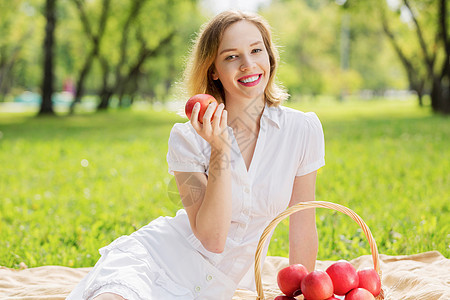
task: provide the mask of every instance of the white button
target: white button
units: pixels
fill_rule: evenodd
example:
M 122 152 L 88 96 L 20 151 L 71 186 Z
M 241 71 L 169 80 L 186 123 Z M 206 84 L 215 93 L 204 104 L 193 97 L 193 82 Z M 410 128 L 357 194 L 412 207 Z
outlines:
M 207 281 L 211 281 L 213 278 L 213 276 L 211 275 L 207 275 L 206 279 Z
M 246 192 L 244 193 L 249 193 L 250 191 L 250 190 L 247 186 L 244 191 Z
M 200 286 L 196 286 L 195 289 L 196 292 L 200 292 L 201 288 Z

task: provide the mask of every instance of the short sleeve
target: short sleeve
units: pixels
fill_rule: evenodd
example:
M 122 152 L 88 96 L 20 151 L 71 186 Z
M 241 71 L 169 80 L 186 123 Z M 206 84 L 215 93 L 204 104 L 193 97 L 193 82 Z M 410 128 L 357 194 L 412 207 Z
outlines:
M 302 137 L 302 144 L 299 155 L 299 163 L 297 171 L 296 176 L 302 176 L 310 173 L 317 170 L 321 167 L 325 165 L 325 149 L 324 136 L 322 126 L 320 121 L 315 113 L 310 112 L 304 114 L 305 118 L 303 125 L 305 127 L 301 129 Z
M 174 171 L 185 172 L 206 172 L 207 166 L 207 161 L 205 156 L 204 145 L 199 139 L 201 139 L 192 127 L 189 122 L 185 123 L 176 123 L 171 131 L 168 143 L 167 164 L 168 162 L 168 172 L 173 176 Z

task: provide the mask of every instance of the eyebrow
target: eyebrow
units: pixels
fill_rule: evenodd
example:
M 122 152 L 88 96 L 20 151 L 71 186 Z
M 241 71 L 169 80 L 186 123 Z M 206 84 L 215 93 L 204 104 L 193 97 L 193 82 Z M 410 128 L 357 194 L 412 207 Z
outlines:
M 219 55 L 221 55 L 226 52 L 227 52 L 237 51 L 237 48 L 231 48 L 229 49 L 225 49 L 220 52 Z M 250 47 L 252 47 L 259 44 L 262 44 L 262 41 L 257 41 L 255 42 L 251 44 L 250 43 Z

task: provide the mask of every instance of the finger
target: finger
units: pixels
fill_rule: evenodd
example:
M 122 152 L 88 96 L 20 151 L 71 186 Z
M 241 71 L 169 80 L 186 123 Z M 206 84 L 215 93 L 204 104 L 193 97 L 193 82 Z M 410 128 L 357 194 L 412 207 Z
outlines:
M 215 110 L 217 104 L 215 103 L 210 103 L 207 108 L 203 117 L 203 123 L 210 123 L 211 121 L 212 116 Z
M 222 114 L 220 122 L 220 128 L 223 128 L 223 130 L 227 130 L 227 120 L 228 114 L 227 110 L 224 109 L 222 113 Z
M 196 131 L 198 131 L 201 129 L 200 126 L 200 122 L 198 121 L 198 117 L 200 109 L 200 104 L 198 101 L 194 106 L 192 112 L 190 120 L 191 124 Z
M 204 114 L 203 119 L 203 127 L 206 131 L 211 132 L 212 129 L 211 118 L 215 108 L 215 103 L 210 103 L 212 104 L 209 104 Z
M 214 118 L 213 121 L 215 129 L 220 127 L 220 123 L 222 118 L 221 116 L 224 109 L 224 105 L 222 102 L 217 108 L 217 109 L 214 114 Z
M 227 124 L 228 114 L 227 110 L 224 109 L 222 113 L 220 125 L 220 133 L 222 137 L 226 139 L 228 147 L 229 146 L 231 146 Z

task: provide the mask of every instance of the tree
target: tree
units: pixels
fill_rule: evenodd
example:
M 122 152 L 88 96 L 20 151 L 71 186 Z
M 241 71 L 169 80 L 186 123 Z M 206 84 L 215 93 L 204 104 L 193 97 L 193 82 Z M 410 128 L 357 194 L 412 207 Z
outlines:
M 15 1 L 0 1 L 0 101 L 8 95 L 19 95 L 26 91 L 39 91 L 44 99 L 40 108 L 41 115 L 53 112 L 52 96 L 66 80 L 74 80 L 76 84 L 75 100 L 80 101 L 84 94 L 97 95 L 97 99 L 104 98 L 102 106 L 108 106 L 111 99 L 128 100 L 132 101 L 136 96 L 142 99 L 167 99 L 174 82 L 180 76 L 187 50 L 193 34 L 206 18 L 200 14 L 196 0 L 53 0 L 19 0 Z
M 101 11 L 96 32 L 94 30 L 89 17 L 86 12 L 85 4 L 85 0 L 72 0 L 76 5 L 79 15 L 80 20 L 83 26 L 84 32 L 86 34 L 87 38 L 91 44 L 91 48 L 89 52 L 86 56 L 83 64 L 78 76 L 76 83 L 75 95 L 73 101 L 70 106 L 70 113 L 73 114 L 76 103 L 81 102 L 81 99 L 84 94 L 85 81 L 95 58 L 99 56 L 101 43 L 105 30 L 106 24 L 109 14 L 109 9 L 111 0 L 102 0 Z
M 30 87 L 34 82 L 34 78 L 24 78 L 23 73 L 19 74 L 19 70 L 23 68 L 24 62 L 27 58 L 27 46 L 31 39 L 35 38 L 36 26 L 32 26 L 35 20 L 34 18 L 35 12 L 34 7 L 29 2 L 19 1 L 10 2 L 2 1 L 0 3 L 0 67 L 0 101 L 2 101 L 11 90 L 19 85 L 23 82 L 28 82 Z
M 169 44 L 175 33 L 171 32 L 168 36 L 161 40 L 159 44 L 154 48 L 149 48 L 146 42 L 143 38 L 140 38 L 141 46 L 138 54 L 134 62 L 129 66 L 125 72 L 121 72 L 122 63 L 116 66 L 115 79 L 112 85 L 109 84 L 107 79 L 110 74 L 111 69 L 108 64 L 107 60 L 102 56 L 101 61 L 104 73 L 103 78 L 103 86 L 100 93 L 100 102 L 97 109 L 103 110 L 108 108 L 111 96 L 115 94 L 119 96 L 119 103 L 121 102 L 125 93 L 128 89 L 130 84 L 136 81 L 139 76 L 140 69 L 145 61 L 150 57 L 155 56 L 168 44 Z
M 45 35 L 43 48 L 44 52 L 43 78 L 42 83 L 42 101 L 39 113 L 39 115 L 45 115 L 54 114 L 53 106 L 52 101 L 52 97 L 54 89 L 54 64 L 53 60 L 54 54 L 54 33 L 56 25 L 56 0 L 46 0 L 45 10 L 44 11 L 47 23 L 45 29 Z
M 381 25 L 372 21 L 373 14 L 366 11 L 362 13 L 355 8 L 351 10 L 341 6 L 332 1 L 322 0 L 315 1 L 273 0 L 271 6 L 262 12 L 274 29 L 275 40 L 281 45 L 281 61 L 279 77 L 294 97 L 299 94 L 304 95 L 310 95 L 327 94 L 341 99 L 342 95 L 357 93 L 362 90 L 368 90 L 382 94 L 386 89 L 401 88 L 405 86 L 405 80 L 396 76 L 401 70 L 401 66 L 396 64 L 396 60 L 390 48 L 385 46 L 386 41 L 381 31 Z
M 383 1 L 372 0 L 362 4 L 369 8 L 376 8 L 379 12 L 384 32 L 391 43 L 406 72 L 411 89 L 417 92 L 419 103 L 422 103 L 422 97 L 428 90 L 431 100 L 432 111 L 450 114 L 450 41 L 448 20 L 449 8 L 446 0 L 431 1 L 427 0 L 402 0 L 399 6 L 394 7 Z M 353 0 L 350 6 L 356 6 L 361 5 L 360 1 Z
M 132 102 L 136 95 L 143 97 L 148 96 L 167 96 L 169 87 L 181 70 L 182 64 L 182 55 L 186 54 L 186 46 L 193 32 L 198 29 L 197 22 L 199 14 L 196 7 L 196 1 L 188 0 L 174 0 L 170 1 L 160 0 L 141 0 L 131 1 L 109 0 L 86 1 L 82 0 L 70 0 L 73 4 L 72 19 L 78 19 L 77 23 L 70 20 L 66 21 L 62 30 L 67 33 L 60 38 L 70 53 L 74 62 L 74 71 L 70 74 L 76 74 L 77 80 L 77 86 L 74 101 L 71 106 L 72 111 L 85 93 L 96 93 L 99 101 L 96 109 L 101 110 L 109 108 L 112 99 L 118 100 L 119 106 L 124 106 Z M 66 39 L 67 35 L 76 36 L 78 39 Z

